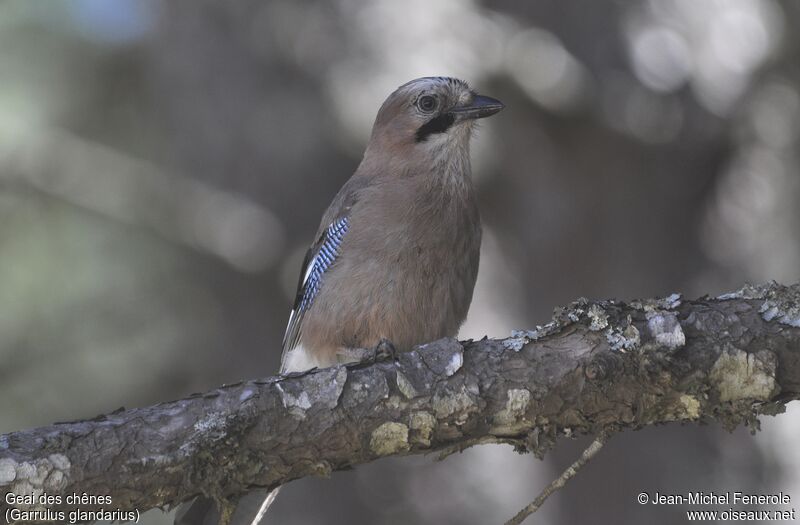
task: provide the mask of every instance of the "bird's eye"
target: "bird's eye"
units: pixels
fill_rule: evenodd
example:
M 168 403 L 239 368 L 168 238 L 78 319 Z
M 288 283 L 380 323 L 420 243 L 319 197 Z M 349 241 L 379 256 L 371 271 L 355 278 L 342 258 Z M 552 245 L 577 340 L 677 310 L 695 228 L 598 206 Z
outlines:
M 437 101 L 436 97 L 430 95 L 426 95 L 419 98 L 417 102 L 417 105 L 421 111 L 428 113 L 432 112 L 437 106 Z

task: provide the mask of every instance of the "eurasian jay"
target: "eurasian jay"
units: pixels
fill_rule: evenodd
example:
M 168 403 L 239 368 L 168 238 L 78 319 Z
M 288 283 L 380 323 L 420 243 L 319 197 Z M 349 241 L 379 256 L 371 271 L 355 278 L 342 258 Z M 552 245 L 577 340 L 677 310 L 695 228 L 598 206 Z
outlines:
M 325 213 L 301 269 L 299 286 L 283 342 L 281 373 L 297 372 L 362 359 L 372 349 L 387 345 L 398 351 L 410 350 L 412 346 L 456 334 L 467 315 L 479 267 L 481 225 L 471 174 L 469 146 L 475 120 L 493 115 L 505 107 L 499 100 L 476 94 L 464 81 L 445 77 L 424 77 L 403 84 L 387 98 L 378 112 L 367 148 L 359 167 L 334 198 Z M 241 499 L 231 521 L 232 525 L 258 525 L 278 490 L 250 492 Z M 198 498 L 176 521 L 176 525 L 218 524 L 219 514 L 210 499 Z

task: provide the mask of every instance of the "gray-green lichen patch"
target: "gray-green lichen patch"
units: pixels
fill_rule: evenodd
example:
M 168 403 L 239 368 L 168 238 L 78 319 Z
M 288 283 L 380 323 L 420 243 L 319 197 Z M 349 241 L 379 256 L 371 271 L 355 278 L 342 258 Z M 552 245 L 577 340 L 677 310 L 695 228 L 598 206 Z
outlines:
M 334 409 L 337 405 L 346 383 L 348 375 L 347 368 L 342 365 L 335 367 L 323 370 L 310 377 L 311 384 L 306 387 L 316 393 L 315 398 L 324 406 L 329 409 Z
M 519 434 L 522 431 L 530 427 L 531 423 L 524 418 L 526 412 L 530 404 L 531 394 L 527 389 L 510 389 L 507 394 L 508 398 L 505 407 L 494 415 L 492 421 L 491 433 L 497 436 L 510 436 Z
M 396 380 L 398 388 L 403 395 L 408 399 L 412 399 L 418 395 L 418 393 L 414 387 L 405 375 L 401 371 L 397 370 L 396 373 Z
M 310 470 L 312 475 L 319 477 L 326 478 L 330 478 L 333 472 L 333 468 L 329 461 L 319 461 L 310 466 Z
M 630 303 L 631 307 L 644 312 L 652 312 L 658 310 L 671 310 L 680 306 L 682 298 L 681 294 L 677 293 L 675 293 L 663 298 L 654 298 L 642 300 L 635 300 Z
M 383 374 L 370 374 L 362 370 L 356 371 L 350 370 L 348 382 L 348 387 L 344 390 L 341 403 L 345 408 L 350 409 L 365 403 L 376 402 L 382 399 L 388 399 L 390 395 L 390 391 L 386 376 Z
M 430 447 L 431 443 L 431 439 L 436 423 L 436 419 L 429 412 L 423 411 L 412 412 L 410 416 L 409 426 L 411 430 L 411 435 L 410 439 L 413 443 L 418 444 L 424 447 Z
M 551 321 L 545 325 L 537 325 L 536 329 L 532 330 L 511 330 L 511 337 L 505 339 L 501 342 L 505 348 L 516 351 L 520 351 L 525 345 L 531 342 L 536 341 L 546 336 L 558 331 L 559 327 L 555 321 Z
M 576 301 L 570 304 L 563 313 L 570 322 L 575 323 L 579 322 L 585 311 L 583 307 L 588 304 L 588 300 L 582 296 Z
M 559 307 L 554 310 L 553 319 L 545 325 L 537 325 L 534 330 L 512 330 L 511 337 L 502 341 L 503 346 L 508 349 L 516 351 L 520 350 L 527 344 L 558 332 L 563 328 L 577 321 L 584 312 L 583 308 L 589 302 L 585 299 L 579 299 L 567 307 Z
M 54 468 L 63 471 L 68 471 L 71 465 L 69 458 L 65 455 L 56 453 L 48 456 L 49 461 L 50 461 Z
M 210 412 L 203 418 L 197 421 L 193 426 L 194 430 L 204 433 L 215 432 L 223 432 L 225 428 L 226 422 L 225 416 L 218 412 Z
M 775 321 L 789 326 L 800 327 L 800 283 L 789 286 L 782 285 L 773 281 L 767 284 L 757 285 L 747 284 L 739 290 L 718 296 L 719 300 L 747 299 L 764 301 L 760 309 L 761 317 L 767 321 Z
M 683 418 L 690 419 L 698 419 L 700 415 L 700 403 L 695 397 L 688 395 L 684 394 L 680 396 L 679 400 L 684 411 Z
M 0 458 L 0 485 L 8 484 L 16 479 L 16 462 L 8 458 Z
M 674 313 L 660 310 L 647 312 L 646 316 L 648 324 L 648 329 L 658 345 L 673 350 L 683 347 L 686 342 L 686 338 L 679 321 Z
M 45 481 L 45 490 L 49 492 L 59 491 L 65 487 L 67 483 L 66 475 L 62 471 L 58 470 L 52 470 L 48 476 Z
M 373 431 L 370 440 L 370 449 L 375 455 L 382 456 L 394 454 L 400 452 L 408 451 L 410 447 L 408 441 L 409 429 L 405 424 L 394 422 L 385 422 Z
M 589 329 L 593 331 L 599 331 L 608 327 L 609 323 L 607 314 L 603 308 L 597 304 L 592 304 L 587 311 L 587 315 L 590 320 Z
M 780 323 L 795 327 L 800 327 L 800 305 L 797 305 L 788 310 L 783 309 L 773 304 L 771 304 L 766 300 L 760 312 L 763 318 L 767 321 L 777 320 Z
M 453 391 L 449 389 L 444 389 L 435 393 L 433 398 L 432 405 L 435 414 L 438 419 L 446 418 L 452 415 L 456 416 L 456 424 L 463 424 L 468 418 L 470 413 L 474 412 L 479 408 L 465 387 L 462 385 L 461 389 L 457 391 Z
M 68 457 L 62 454 L 52 454 L 45 458 L 40 458 L 32 461 L 18 462 L 9 458 L 0 459 L 0 486 L 4 487 L 3 492 L 11 492 L 17 494 L 31 494 L 37 496 L 45 492 L 57 492 L 63 490 L 66 485 L 71 463 Z M 32 505 L 28 508 L 37 509 L 38 505 Z
M 280 394 L 283 406 L 295 417 L 301 419 L 305 419 L 307 410 L 311 407 L 311 402 L 308 393 L 304 390 L 297 393 L 290 392 L 284 389 L 281 383 L 276 383 L 275 386 Z
M 537 326 L 535 330 L 512 330 L 511 337 L 502 341 L 504 347 L 518 352 L 527 344 L 557 332 L 566 327 L 575 323 L 588 320 L 588 328 L 592 331 L 598 331 L 607 330 L 607 338 L 614 349 L 623 351 L 638 346 L 639 342 L 637 329 L 631 325 L 629 318 L 626 328 L 617 329 L 611 326 L 608 308 L 615 306 L 614 301 L 589 302 L 586 298 L 580 298 L 567 306 L 556 308 L 551 322 L 543 326 Z M 680 304 L 680 295 L 674 294 L 668 298 L 664 299 L 650 300 L 647 305 L 653 304 L 665 308 L 673 308 Z M 645 306 L 640 303 L 639 308 L 644 310 Z
M 746 284 L 740 289 L 736 291 L 726 293 L 718 296 L 717 299 L 722 300 L 751 299 L 765 299 L 770 290 L 774 286 L 781 286 L 774 282 L 758 285 Z
M 562 328 L 574 323 L 579 322 L 582 317 L 586 314 L 586 309 L 590 302 L 585 297 L 581 297 L 564 307 L 555 307 L 553 314 L 553 321 L 557 326 Z
M 463 347 L 456 339 L 447 338 L 432 343 L 420 345 L 417 347 L 419 351 L 418 355 L 431 372 L 437 375 L 442 375 L 449 377 L 455 374 L 460 369 L 463 364 Z
M 722 353 L 715 363 L 710 373 L 710 378 L 716 386 L 719 392 L 720 402 L 750 399 L 761 401 L 768 401 L 776 391 L 777 386 L 775 378 L 776 368 L 776 358 L 771 352 L 762 351 L 752 355 L 738 349 L 733 349 Z
M 796 285 L 791 287 L 782 287 L 781 293 L 773 293 L 777 290 L 772 289 L 760 309 L 763 320 L 770 321 L 775 320 L 783 324 L 794 327 L 800 327 L 800 286 Z
M 340 365 L 315 372 L 304 376 L 302 383 L 295 381 L 283 381 L 275 383 L 275 387 L 278 391 L 283 405 L 291 415 L 300 419 L 305 419 L 307 410 L 315 404 L 320 404 L 326 408 L 333 409 L 337 406 L 348 378 L 348 372 L 346 366 Z
M 390 410 L 395 411 L 404 410 L 407 405 L 406 401 L 400 396 L 396 395 L 390 395 L 387 400 L 385 406 Z
M 528 336 L 528 333 L 532 333 L 533 331 L 512 330 L 512 336 L 503 340 L 502 343 L 505 348 L 517 352 L 521 350 L 525 345 L 534 340 Z
M 622 326 L 609 327 L 606 333 L 606 338 L 609 346 L 612 350 L 624 352 L 628 350 L 637 348 L 640 343 L 640 335 L 639 331 L 631 322 L 631 317 L 628 315 L 626 324 Z

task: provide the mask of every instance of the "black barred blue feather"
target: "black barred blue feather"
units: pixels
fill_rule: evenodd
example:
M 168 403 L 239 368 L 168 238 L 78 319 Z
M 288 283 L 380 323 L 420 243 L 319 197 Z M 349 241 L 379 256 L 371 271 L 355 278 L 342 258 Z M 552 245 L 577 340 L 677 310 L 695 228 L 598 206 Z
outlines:
M 308 251 L 304 261 L 295 301 L 290 317 L 283 343 L 283 350 L 284 354 L 297 346 L 300 338 L 302 320 L 305 313 L 309 310 L 322 287 L 326 273 L 334 263 L 339 255 L 341 245 L 349 227 L 349 220 L 346 215 L 337 219 L 325 230 L 318 240 Z
M 305 311 L 310 307 L 318 293 L 325 273 L 337 258 L 342 240 L 348 228 L 348 221 L 347 217 L 342 217 L 329 226 L 324 235 L 324 239 L 317 254 L 313 258 L 305 272 L 306 274 L 302 288 L 302 295 L 299 307 L 300 310 Z

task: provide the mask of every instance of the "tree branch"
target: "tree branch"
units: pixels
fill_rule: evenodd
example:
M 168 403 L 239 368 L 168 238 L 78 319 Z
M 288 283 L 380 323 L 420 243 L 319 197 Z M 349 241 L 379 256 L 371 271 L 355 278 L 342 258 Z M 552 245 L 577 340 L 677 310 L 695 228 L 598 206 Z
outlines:
M 459 342 L 448 338 L 421 346 L 393 361 L 335 367 L 291 376 L 248 381 L 145 408 L 118 411 L 89 420 L 64 423 L 0 436 L 0 493 L 62 495 L 62 503 L 38 506 L 17 502 L 10 506 L 27 509 L 74 510 L 64 499 L 69 494 L 111 495 L 111 502 L 80 505 L 82 509 L 146 509 L 171 506 L 203 493 L 220 501 L 234 499 L 251 487 L 273 487 L 305 476 L 322 476 L 382 457 L 440 451 L 443 455 L 480 443 L 508 443 L 541 457 L 561 436 L 596 435 L 673 421 L 718 421 L 730 429 L 743 422 L 757 428 L 757 415 L 781 413 L 787 401 L 800 397 L 800 284 L 787 287 L 773 283 L 713 299 L 681 300 L 678 296 L 630 303 L 581 300 L 557 310 L 552 323 L 533 331 L 516 332 L 508 339 Z M 3 498 L 0 507 L 4 515 L 10 504 Z

